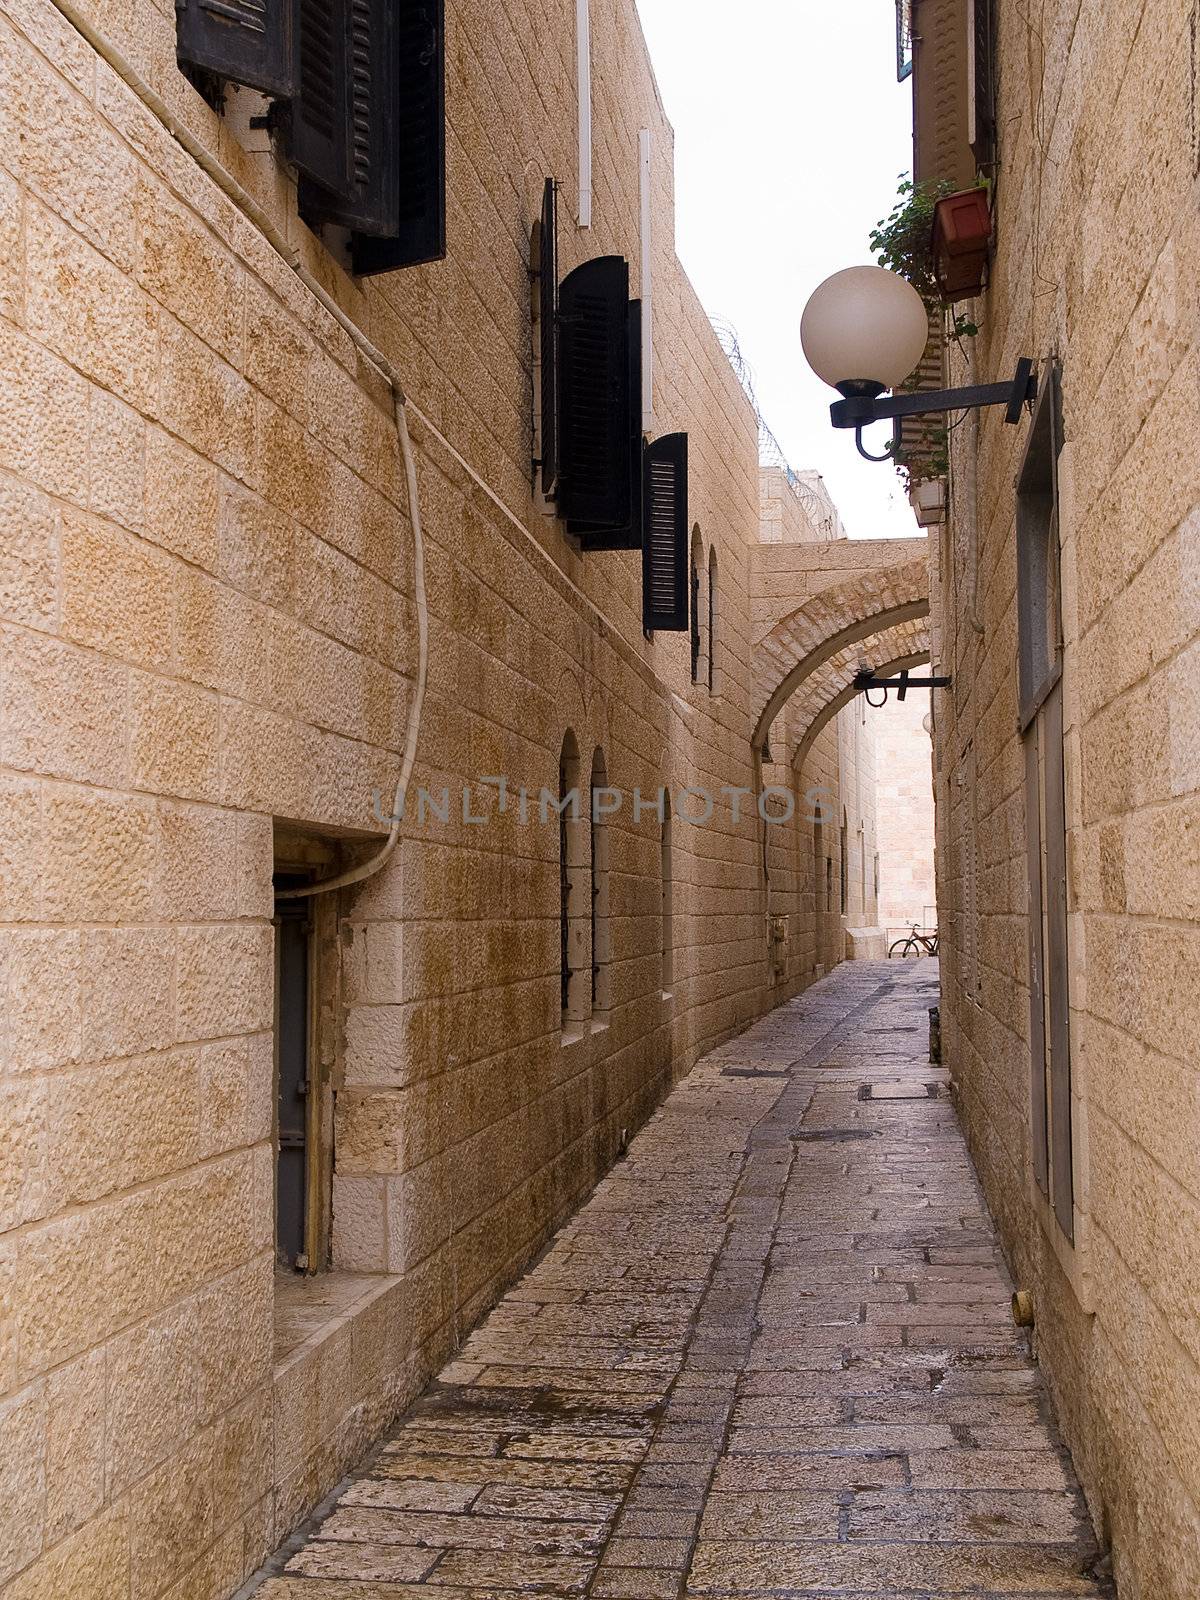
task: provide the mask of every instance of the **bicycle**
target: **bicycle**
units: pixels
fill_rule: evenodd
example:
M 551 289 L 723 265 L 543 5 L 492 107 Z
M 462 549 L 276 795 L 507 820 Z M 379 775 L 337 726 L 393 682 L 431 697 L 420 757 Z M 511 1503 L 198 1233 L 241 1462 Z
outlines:
M 919 924 L 913 924 L 910 934 L 893 942 L 888 948 L 888 960 L 898 953 L 900 957 L 919 956 L 923 953 L 935 957 L 939 954 L 939 934 L 937 928 L 927 934 L 920 931 Z

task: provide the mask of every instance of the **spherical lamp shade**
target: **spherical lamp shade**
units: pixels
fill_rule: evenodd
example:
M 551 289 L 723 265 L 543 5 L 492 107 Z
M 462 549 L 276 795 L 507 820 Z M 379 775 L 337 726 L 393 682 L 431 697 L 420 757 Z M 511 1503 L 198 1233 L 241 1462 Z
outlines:
M 929 335 L 928 312 L 919 294 L 908 282 L 882 267 L 864 265 L 845 269 L 828 278 L 814 291 L 803 313 L 800 336 L 806 358 L 817 375 L 834 388 L 894 389 L 910 375 L 923 356 Z

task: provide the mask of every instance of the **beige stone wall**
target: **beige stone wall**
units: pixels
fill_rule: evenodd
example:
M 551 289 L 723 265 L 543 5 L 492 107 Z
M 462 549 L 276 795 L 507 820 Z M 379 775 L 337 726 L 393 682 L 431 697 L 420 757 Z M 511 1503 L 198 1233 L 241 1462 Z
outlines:
M 322 962 L 314 1066 L 333 1143 L 329 1264 L 371 1276 L 338 1290 L 344 1311 L 314 1334 L 288 1310 L 285 1359 L 275 1360 L 273 861 L 342 858 L 380 839 L 371 796 L 394 786 L 414 673 L 411 533 L 389 398 L 344 333 L 119 77 L 45 0 L 0 9 L 0 515 L 0 956 L 3 1161 L 0 1165 L 0 1592 L 17 1600 L 224 1600 L 408 1399 L 613 1160 L 623 1140 L 699 1053 L 808 981 L 815 966 L 794 946 L 777 974 L 769 952 L 759 819 L 673 824 L 673 975 L 664 996 L 659 827 L 626 809 L 609 824 L 610 1005 L 573 1041 L 560 1031 L 557 827 L 526 826 L 477 788 L 486 826 L 463 821 L 457 795 L 486 773 L 554 791 L 564 733 L 620 787 L 753 785 L 751 563 L 760 514 L 756 420 L 672 252 L 672 145 L 630 0 L 594 0 L 596 208 L 591 232 L 576 229 L 574 6 L 449 4 L 449 259 L 363 286 L 296 219 L 293 186 L 268 150 L 248 152 L 175 69 L 173 8 L 146 0 L 86 9 L 175 115 L 268 211 L 330 291 L 396 364 L 411 395 L 431 610 L 430 683 L 415 783 L 454 796 L 449 823 L 410 818 L 388 869 L 317 913 Z M 563 267 L 611 250 L 637 260 L 639 128 L 653 130 L 657 425 L 691 434 L 691 514 L 720 571 L 715 688 L 690 682 L 686 636 L 642 637 L 638 558 L 577 555 L 531 499 L 529 236 L 545 173 L 561 178 Z M 811 913 L 811 845 L 798 825 L 771 842 L 788 859 L 771 906 L 799 927 Z M 821 773 L 839 785 L 831 730 Z
M 925 924 L 936 918 L 934 868 L 934 813 L 931 738 L 924 724 L 930 712 L 930 692 L 914 690 L 902 703 L 891 693 L 886 705 L 867 714 L 874 740 L 877 783 L 877 821 L 880 863 L 879 921 L 895 937 L 916 922 Z
M 1031 1167 L 1024 766 L 1017 736 L 1014 479 L 1026 431 L 991 416 L 955 434 L 952 515 L 934 573 L 943 661 L 956 683 L 937 703 L 939 875 L 943 913 L 944 1035 L 974 1153 L 1020 1280 L 1037 1299 L 1037 1343 L 1101 1538 L 1111 1542 L 1121 1600 L 1188 1600 L 1200 1590 L 1200 1301 L 1200 1163 L 1195 966 L 1200 955 L 1197 844 L 1200 703 L 1197 593 L 1200 460 L 1194 447 L 1200 359 L 1194 16 L 1170 0 L 1112 6 L 1050 0 L 1032 16 L 1013 0 L 999 0 L 1001 161 L 996 192 L 996 254 L 989 293 L 976 305 L 975 381 L 1007 376 L 1019 354 L 1063 360 L 1064 444 L 1060 463 L 1075 1240 L 1071 1246 L 1044 1204 Z M 977 570 L 980 633 L 968 621 Z

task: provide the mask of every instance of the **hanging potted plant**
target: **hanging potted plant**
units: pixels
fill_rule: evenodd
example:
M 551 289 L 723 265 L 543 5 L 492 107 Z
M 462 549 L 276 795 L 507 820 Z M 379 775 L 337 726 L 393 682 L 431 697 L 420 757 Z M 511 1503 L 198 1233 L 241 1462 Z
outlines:
M 967 298 L 972 298 L 982 292 L 992 236 L 992 222 L 988 192 L 983 185 L 969 189 L 942 195 L 934 203 L 931 236 L 932 267 L 940 299 L 949 304 Z
M 869 236 L 870 246 L 879 264 L 903 277 L 916 289 L 929 308 L 931 317 L 940 321 L 944 297 L 937 269 L 934 243 L 935 215 L 942 202 L 960 198 L 948 181 L 924 181 L 916 185 L 906 174 L 900 178 L 896 204 L 891 214 Z M 945 331 L 946 340 L 975 336 L 979 329 L 967 316 L 953 314 Z M 962 193 L 983 195 L 986 210 L 986 188 Z M 954 299 L 965 297 L 956 292 Z

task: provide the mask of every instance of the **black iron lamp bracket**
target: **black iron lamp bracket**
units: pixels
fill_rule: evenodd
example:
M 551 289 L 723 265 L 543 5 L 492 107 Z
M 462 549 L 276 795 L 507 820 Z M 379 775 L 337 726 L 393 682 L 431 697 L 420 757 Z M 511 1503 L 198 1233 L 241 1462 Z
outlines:
M 904 701 L 910 689 L 923 689 L 948 688 L 953 684 L 950 676 L 936 675 L 917 677 L 905 669 L 895 678 L 878 678 L 872 669 L 866 668 L 857 673 L 854 679 L 854 691 L 866 694 L 868 704 L 877 709 L 886 704 L 889 690 L 896 690 L 898 702 Z M 872 701 L 871 690 L 883 690 L 883 700 Z
M 894 440 L 883 455 L 875 455 L 866 450 L 862 441 L 863 429 L 878 421 L 953 411 L 977 410 L 997 405 L 1005 406 L 1005 424 L 1019 425 L 1023 407 L 1036 401 L 1038 385 L 1032 359 L 1023 357 L 1018 361 L 1014 377 L 1010 382 L 935 391 L 924 391 L 881 398 L 884 392 L 882 385 L 863 381 L 848 382 L 838 386 L 844 398 L 831 406 L 831 421 L 836 429 L 855 429 L 857 449 L 866 459 L 877 462 L 895 459 L 899 444 Z

